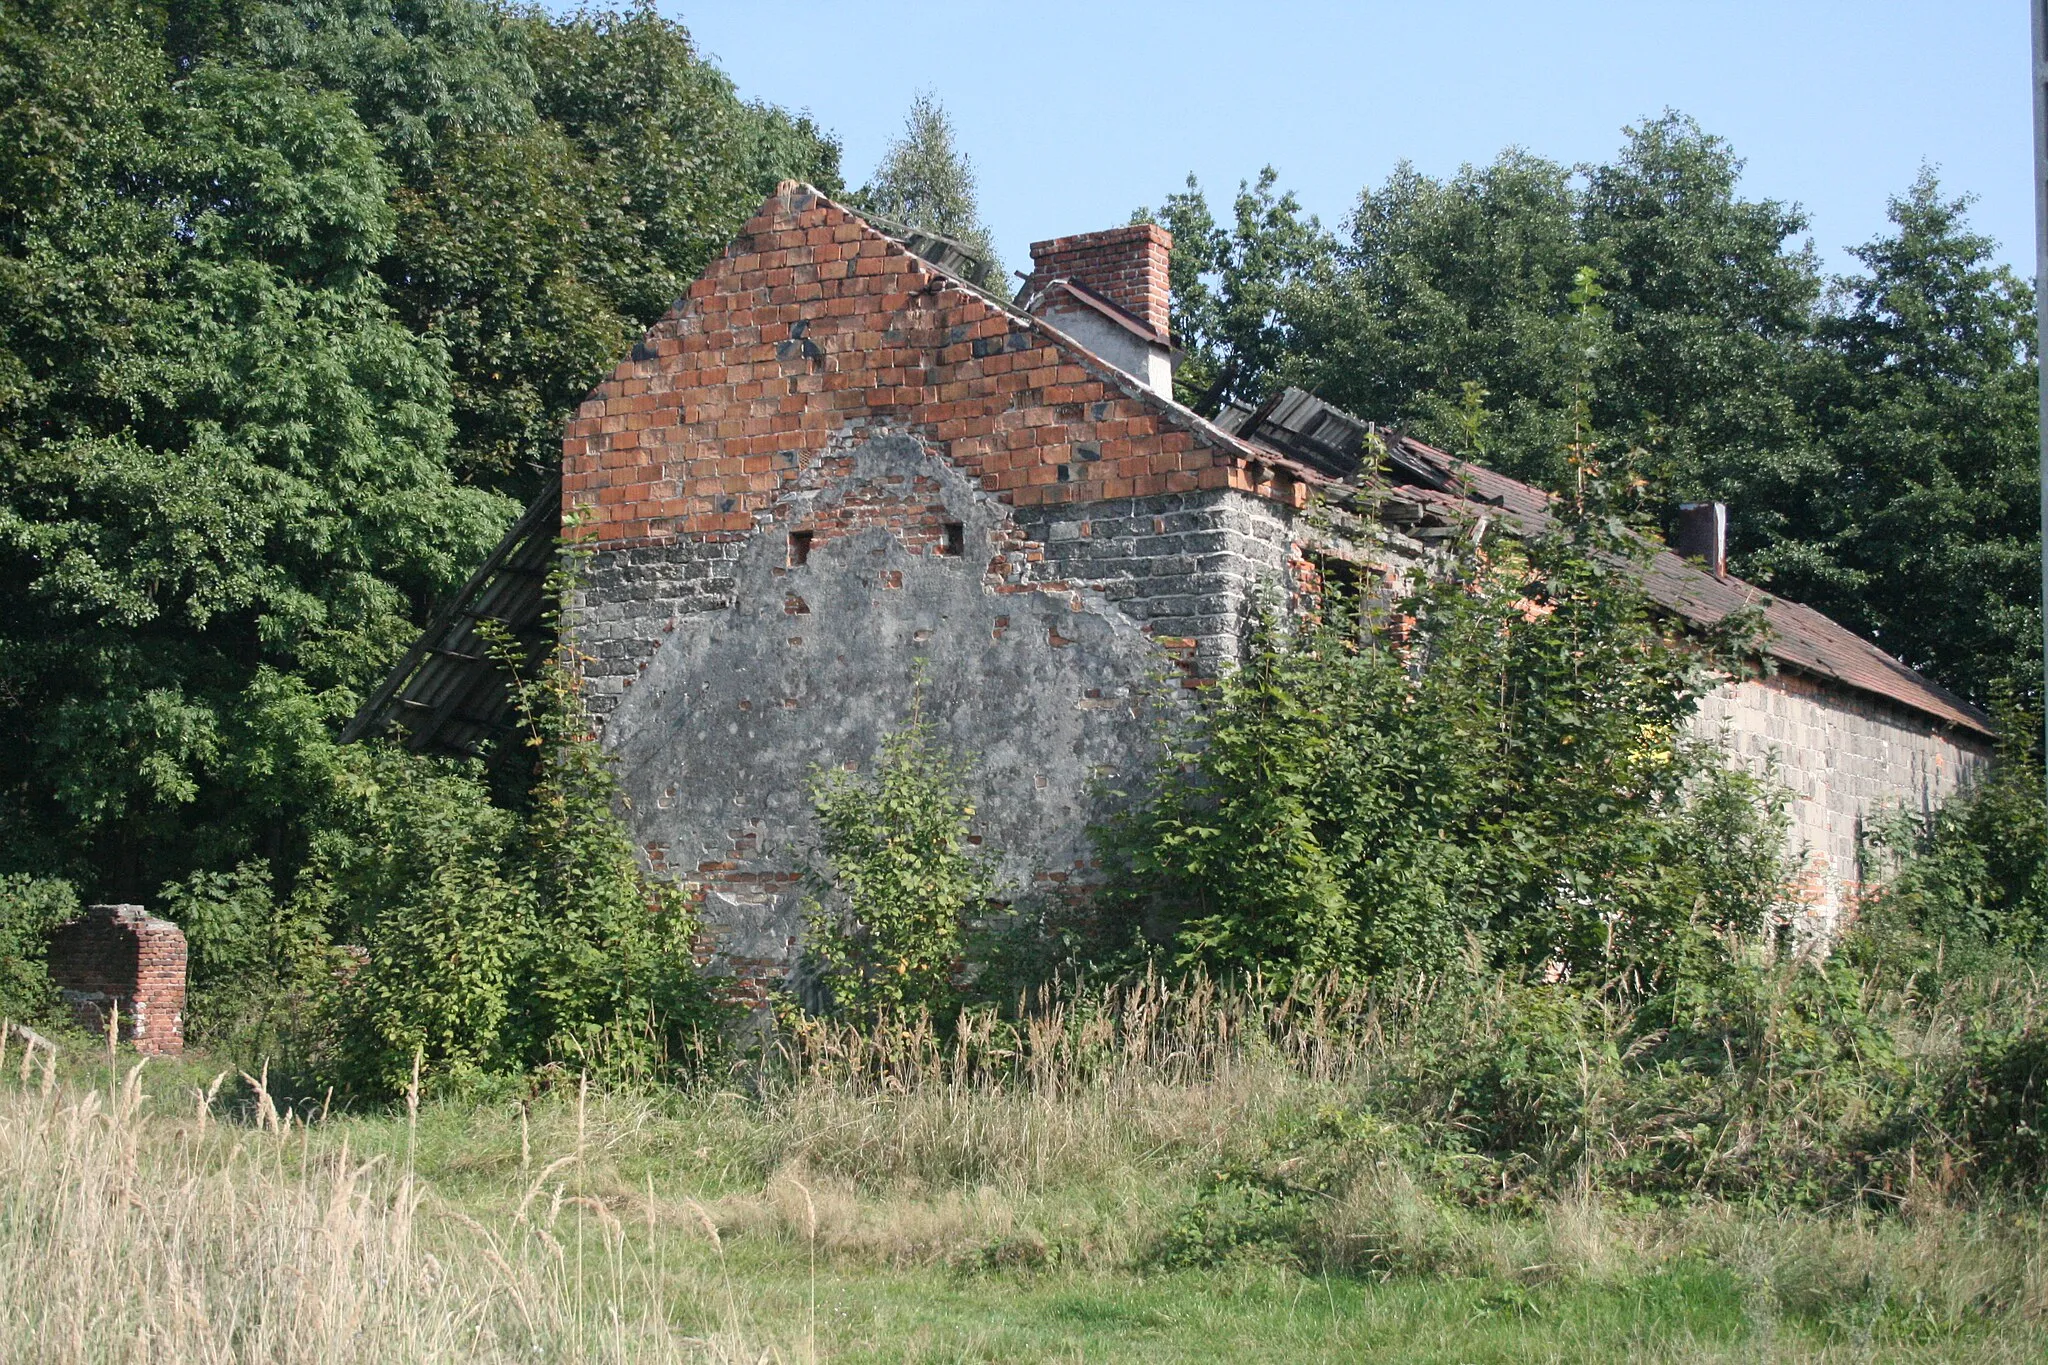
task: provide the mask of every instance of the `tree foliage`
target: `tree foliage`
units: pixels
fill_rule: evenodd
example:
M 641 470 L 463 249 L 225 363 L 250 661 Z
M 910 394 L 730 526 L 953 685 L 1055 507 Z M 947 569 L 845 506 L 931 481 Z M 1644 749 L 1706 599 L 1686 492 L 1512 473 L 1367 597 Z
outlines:
M 981 276 L 975 283 L 1000 292 L 1005 276 L 989 230 L 980 217 L 975 170 L 970 159 L 958 147 L 952 119 L 934 94 L 919 91 L 914 97 L 901 135 L 888 146 L 870 181 L 853 198 L 858 207 L 902 224 L 951 238 L 967 247 L 983 263 Z
M 287 890 L 308 849 L 308 819 L 337 779 L 332 737 L 432 606 L 479 562 L 553 458 L 556 423 L 640 329 L 659 315 L 783 175 L 835 185 L 837 147 L 806 121 L 740 101 L 679 28 L 646 8 L 554 16 L 477 0 L 345 0 L 121 6 L 33 0 L 0 11 L 0 557 L 14 589 L 0 599 L 0 869 L 72 877 L 95 898 L 143 899 L 163 883 L 266 861 Z
M 1858 251 L 1865 272 L 1825 284 L 1796 205 L 1744 197 L 1734 150 L 1681 115 L 1668 113 L 1629 130 L 1622 151 L 1607 163 L 1571 168 L 1519 149 L 1441 180 L 1405 167 L 1361 196 L 1342 233 L 1327 232 L 1265 173 L 1238 193 L 1230 221 L 1219 225 L 1198 185 L 1168 198 L 1157 215 L 1174 233 L 1173 326 L 1188 355 L 1176 379 L 1182 401 L 1212 406 L 1293 382 L 1369 419 L 1392 424 L 1536 484 L 1563 491 L 1576 412 L 1605 432 L 1646 499 L 1668 512 L 1684 499 L 1728 502 L 1735 571 L 1827 612 L 1980 703 L 1998 678 L 2038 674 L 2038 483 L 2030 289 L 1992 262 L 1992 243 L 1967 228 L 1967 201 L 1945 198 L 1929 173 L 1892 207 L 1895 231 Z M 1596 326 L 1573 296 L 1589 269 L 1602 287 Z
M 1924 171 L 1909 192 L 1890 203 L 1894 231 L 1856 250 L 1867 273 L 1839 281 L 1818 332 L 1801 395 L 1829 461 L 1826 487 L 1804 502 L 1802 536 L 1769 558 L 1774 579 L 1790 593 L 1871 636 L 1890 652 L 1980 701 L 1992 698 L 2001 680 L 2035 690 L 2041 649 L 2039 455 L 2033 290 L 1993 259 L 1994 243 L 1967 227 L 1967 199 L 1944 196 L 1932 173 Z

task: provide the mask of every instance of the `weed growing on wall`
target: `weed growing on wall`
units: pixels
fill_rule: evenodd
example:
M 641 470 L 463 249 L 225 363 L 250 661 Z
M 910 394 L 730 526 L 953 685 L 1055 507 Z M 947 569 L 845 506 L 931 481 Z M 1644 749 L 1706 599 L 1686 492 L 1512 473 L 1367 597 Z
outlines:
M 1718 752 L 1686 730 L 1698 698 L 1743 657 L 1738 630 L 1716 639 L 1683 638 L 1654 612 L 1640 584 L 1640 548 L 1607 519 L 1587 513 L 1528 540 L 1469 552 L 1382 619 L 1361 621 L 1359 603 L 1332 600 L 1318 619 L 1262 627 L 1243 666 L 1218 682 L 1171 748 L 1156 790 L 1100 836 L 1111 879 L 1104 903 L 1125 926 L 1132 951 L 1215 972 L 1374 973 L 1396 968 L 1440 969 L 1471 955 L 1564 976 L 1658 973 L 1727 932 L 1758 929 L 1772 910 L 1781 880 L 1783 812 L 1763 782 L 1723 767 Z
M 820 870 L 817 897 L 808 905 L 808 949 L 839 1008 L 861 1015 L 922 1010 L 944 1015 L 957 1006 L 964 932 L 969 918 L 984 904 L 992 885 L 987 861 L 970 841 L 974 811 L 964 792 L 962 764 L 943 746 L 922 710 L 919 686 L 907 722 L 881 742 L 870 777 L 838 769 L 820 773 L 814 783 L 814 801 L 828 867 Z

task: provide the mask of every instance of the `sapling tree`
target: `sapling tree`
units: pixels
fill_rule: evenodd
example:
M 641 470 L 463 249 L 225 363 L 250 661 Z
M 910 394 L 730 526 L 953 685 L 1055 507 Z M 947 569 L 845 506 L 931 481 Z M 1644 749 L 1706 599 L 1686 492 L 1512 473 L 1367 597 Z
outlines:
M 970 839 L 974 808 L 964 790 L 964 766 L 946 749 L 923 710 L 920 684 L 907 722 L 882 740 L 871 776 L 834 768 L 816 775 L 814 797 L 826 861 L 808 911 L 808 949 L 839 1008 L 859 1014 L 928 1010 L 941 1015 L 957 1006 L 965 927 L 990 894 L 992 881 L 987 861 Z

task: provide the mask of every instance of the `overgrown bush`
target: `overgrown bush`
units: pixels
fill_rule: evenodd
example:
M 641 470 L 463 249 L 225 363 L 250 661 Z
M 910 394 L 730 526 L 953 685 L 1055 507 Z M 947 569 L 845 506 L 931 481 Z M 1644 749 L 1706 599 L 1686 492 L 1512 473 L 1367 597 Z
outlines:
M 1923 970 L 1950 958 L 1965 969 L 1986 952 L 2035 956 L 2048 947 L 2048 802 L 2044 802 L 2040 718 L 2016 703 L 2008 686 L 1994 709 L 1999 738 L 1991 767 L 1983 780 L 1927 814 L 1898 808 L 1876 823 L 1871 844 L 1884 890 L 1864 911 L 1865 944 L 1919 960 Z
M 509 865 L 520 823 L 515 813 L 494 805 L 481 766 L 414 755 L 378 740 L 345 749 L 340 780 L 314 844 L 298 898 L 344 946 L 319 989 L 328 1031 L 318 1068 L 346 1092 L 382 1098 L 404 1092 L 417 1054 L 428 1075 L 456 1085 L 515 1064 L 505 1036 L 513 973 L 529 915 L 526 895 Z
M 46 967 L 47 937 L 52 929 L 77 915 L 79 906 L 75 888 L 59 879 L 40 879 L 17 874 L 0 877 L 0 1016 L 28 1023 L 44 1022 L 54 1016 L 57 996 Z
M 922 712 L 919 686 L 906 724 L 882 739 L 870 777 L 840 769 L 818 773 L 813 786 L 826 866 L 816 872 L 816 895 L 809 905 L 806 948 L 836 1006 L 859 1016 L 918 1011 L 947 1015 L 958 1005 L 964 939 L 969 919 L 983 906 L 993 886 L 987 860 L 971 842 L 972 806 L 965 795 L 962 763 L 944 747 Z
M 1755 931 L 1775 907 L 1782 878 L 1783 805 L 1765 781 L 1725 768 L 1717 748 L 1687 730 L 1697 699 L 1742 662 L 1744 621 L 1702 640 L 1655 615 L 1640 583 L 1640 549 L 1604 520 L 1582 516 L 1519 545 L 1496 541 L 1448 566 L 1392 611 L 1361 621 L 1361 603 L 1333 601 L 1318 620 L 1262 627 L 1243 666 L 1217 683 L 1169 751 L 1158 787 L 1101 837 L 1112 881 L 1105 902 L 1132 928 L 1134 944 L 1215 973 L 1442 970 L 1477 948 L 1485 961 L 1601 980 L 1624 970 L 1652 976 L 1730 932 Z
M 268 862 L 253 859 L 226 873 L 202 872 L 163 887 L 158 894 L 165 914 L 183 928 L 188 943 L 188 990 L 185 1011 L 185 1035 L 189 1042 L 246 1056 L 282 1059 L 292 1053 L 299 1020 L 309 1002 L 305 984 L 322 978 L 327 931 L 304 899 L 278 903 Z
M 695 917 L 642 874 L 619 812 L 616 778 L 582 708 L 580 656 L 565 642 L 530 666 L 514 640 L 494 644 L 500 663 L 516 674 L 512 698 L 532 764 L 530 784 L 514 799 L 500 797 L 484 765 L 417 755 L 382 740 L 348 747 L 337 760 L 335 782 L 289 913 L 316 924 L 337 945 L 307 983 L 324 1003 L 317 1069 L 349 1094 L 396 1095 L 409 1084 L 415 1057 L 437 1085 L 458 1087 L 554 1064 L 622 1076 L 654 1073 L 717 1016 L 692 957 Z M 579 567 L 572 551 L 548 585 L 552 601 L 562 601 Z

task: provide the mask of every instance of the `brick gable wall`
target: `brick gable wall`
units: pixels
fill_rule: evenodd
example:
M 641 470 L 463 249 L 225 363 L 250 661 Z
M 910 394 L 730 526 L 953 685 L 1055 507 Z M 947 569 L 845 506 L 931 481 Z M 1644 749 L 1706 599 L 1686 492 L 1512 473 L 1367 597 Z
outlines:
M 584 533 L 613 545 L 748 533 L 805 464 L 848 426 L 866 423 L 917 433 L 1004 501 L 1022 507 L 1235 488 L 1299 507 L 1305 492 L 1281 473 L 1265 470 L 1234 440 L 1141 390 L 1132 380 L 1064 341 L 1044 322 L 1007 311 L 942 274 L 807 186 L 785 183 L 728 250 L 580 408 L 564 432 L 564 501 L 587 518 Z

